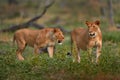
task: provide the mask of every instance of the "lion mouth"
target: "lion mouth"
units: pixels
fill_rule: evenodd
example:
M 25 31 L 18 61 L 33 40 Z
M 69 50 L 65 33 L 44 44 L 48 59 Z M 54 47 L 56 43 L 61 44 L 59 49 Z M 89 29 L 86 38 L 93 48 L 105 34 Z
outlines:
M 58 44 L 62 45 L 62 41 L 60 40 L 58 40 Z
M 62 43 L 57 43 L 60 45 L 62 45 Z

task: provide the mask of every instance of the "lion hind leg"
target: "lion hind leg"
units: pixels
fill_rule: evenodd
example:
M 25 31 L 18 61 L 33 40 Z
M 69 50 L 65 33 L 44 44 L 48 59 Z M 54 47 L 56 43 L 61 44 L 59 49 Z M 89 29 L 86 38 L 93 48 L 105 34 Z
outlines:
M 17 48 L 17 52 L 16 52 L 18 59 L 22 61 L 23 60 L 24 60 L 23 56 L 22 55 L 22 50 L 18 49 Z
M 78 61 L 76 62 L 80 63 L 80 59 L 81 59 L 80 57 L 80 53 L 79 49 L 76 44 L 77 43 L 73 42 L 72 47 L 72 52 L 73 58 L 73 62 L 74 62 Z
M 19 60 L 24 60 L 23 55 L 22 57 L 22 52 L 23 52 L 26 46 L 25 41 L 23 41 L 17 40 L 18 49 L 17 49 L 16 53 Z

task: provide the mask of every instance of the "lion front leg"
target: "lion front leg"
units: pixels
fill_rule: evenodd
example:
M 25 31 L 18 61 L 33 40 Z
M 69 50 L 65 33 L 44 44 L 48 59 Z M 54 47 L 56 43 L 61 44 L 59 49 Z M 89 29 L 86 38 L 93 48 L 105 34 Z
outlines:
M 89 48 L 87 49 L 88 55 L 89 60 L 93 62 L 94 61 L 92 57 L 92 48 Z
M 101 48 L 103 47 L 99 46 L 98 46 L 96 50 L 96 63 L 100 62 L 99 61 L 99 58 L 101 54 Z
M 37 54 L 39 53 L 39 47 L 36 45 L 34 45 L 34 53 Z
M 50 46 L 46 49 L 48 49 L 49 57 L 52 58 L 53 58 L 54 46 Z
M 80 63 L 81 60 L 80 55 L 80 51 L 76 52 L 78 53 L 77 58 L 78 63 Z

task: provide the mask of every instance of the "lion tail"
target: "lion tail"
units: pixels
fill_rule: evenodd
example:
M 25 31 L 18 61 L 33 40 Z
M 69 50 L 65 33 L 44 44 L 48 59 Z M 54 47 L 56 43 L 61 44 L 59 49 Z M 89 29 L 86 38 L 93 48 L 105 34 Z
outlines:
M 70 36 L 71 46 L 70 44 L 71 48 L 71 51 L 67 52 L 67 56 L 72 56 L 72 55 L 73 43 L 71 34 L 70 32 Z
M 16 38 L 14 34 L 13 39 L 13 47 L 15 44 Z

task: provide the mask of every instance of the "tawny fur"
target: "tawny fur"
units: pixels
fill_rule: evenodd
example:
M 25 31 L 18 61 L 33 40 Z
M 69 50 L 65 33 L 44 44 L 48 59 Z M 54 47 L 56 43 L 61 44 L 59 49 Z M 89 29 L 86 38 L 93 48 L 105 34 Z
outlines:
M 88 27 L 87 29 L 83 28 L 74 29 L 71 33 L 72 44 L 75 44 L 73 45 L 72 46 L 72 50 L 73 50 L 73 46 L 77 46 L 76 47 L 76 50 L 77 54 L 74 54 L 78 57 L 73 60 L 77 60 L 79 63 L 80 61 L 80 50 L 88 50 L 90 54 L 91 52 L 90 48 L 91 50 L 94 46 L 96 49 L 96 64 L 98 61 L 98 59 L 101 53 L 102 43 L 102 35 L 99 25 L 100 25 L 100 21 L 96 20 L 98 21 L 92 22 L 90 22 L 86 21 L 86 23 Z M 71 52 L 73 53 L 75 52 Z
M 38 54 L 39 53 L 39 49 L 46 47 L 47 47 L 49 55 L 52 59 L 53 56 L 54 48 L 56 42 L 61 43 L 62 43 L 63 39 L 64 41 L 64 36 L 62 32 L 59 28 L 43 28 L 45 29 L 37 30 L 25 29 L 21 29 L 15 32 L 14 36 L 13 41 L 16 41 L 18 48 L 16 52 L 17 56 L 19 60 L 24 60 L 23 55 L 22 57 L 22 53 L 27 45 L 33 47 L 34 49 L 34 53 Z

